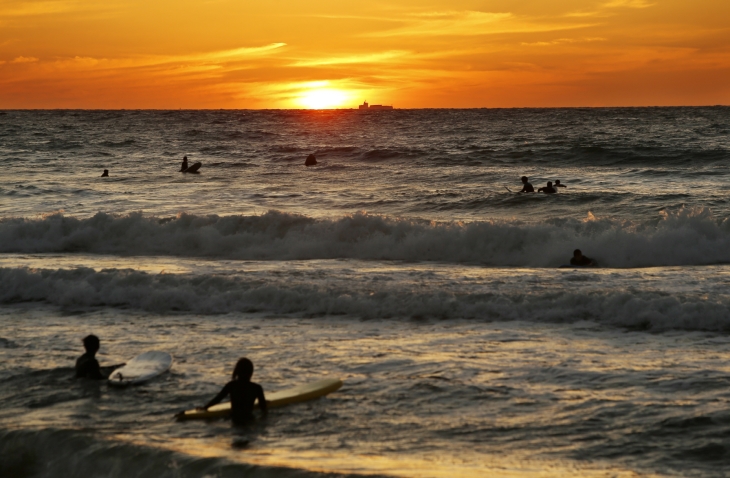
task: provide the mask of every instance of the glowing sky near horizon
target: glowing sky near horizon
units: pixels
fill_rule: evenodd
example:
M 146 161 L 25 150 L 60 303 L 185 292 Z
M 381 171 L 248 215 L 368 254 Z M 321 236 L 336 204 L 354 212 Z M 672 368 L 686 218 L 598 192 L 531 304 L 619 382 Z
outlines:
M 609 106 L 624 105 L 696 105 L 730 104 L 730 1 L 722 0 L 456 0 L 365 2 L 275 0 L 255 2 L 238 0 L 133 0 L 100 2 L 87 0 L 1 0 L 0 5 L 0 108 L 326 108 L 355 107 L 364 100 L 404 108 L 435 107 Z

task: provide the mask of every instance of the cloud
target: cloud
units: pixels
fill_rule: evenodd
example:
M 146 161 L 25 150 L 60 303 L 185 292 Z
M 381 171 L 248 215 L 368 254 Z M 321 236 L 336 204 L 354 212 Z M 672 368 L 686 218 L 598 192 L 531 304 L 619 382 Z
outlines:
M 652 3 L 646 0 L 612 0 L 602 5 L 606 8 L 637 8 L 639 9 L 643 8 L 647 8 L 655 5 L 655 3 Z
M 399 28 L 365 34 L 369 37 L 420 36 L 471 36 L 510 33 L 543 32 L 581 28 L 592 26 L 591 24 L 542 23 L 519 18 L 511 13 L 498 13 L 475 11 L 435 11 L 412 14 L 408 24 Z
M 341 57 L 327 57 L 303 60 L 300 60 L 290 64 L 287 66 L 300 67 L 322 66 L 335 65 L 357 64 L 370 63 L 381 63 L 408 55 L 411 52 L 402 50 L 395 50 L 385 52 L 366 54 L 358 54 Z
M 30 63 L 39 61 L 39 59 L 34 57 L 28 57 L 20 56 L 11 61 L 11 63 Z
M 590 38 L 582 38 L 578 39 L 570 38 L 563 38 L 549 41 L 527 42 L 522 42 L 521 45 L 524 46 L 548 46 L 564 44 L 586 43 L 593 42 L 600 42 L 607 41 L 607 38 L 597 37 Z

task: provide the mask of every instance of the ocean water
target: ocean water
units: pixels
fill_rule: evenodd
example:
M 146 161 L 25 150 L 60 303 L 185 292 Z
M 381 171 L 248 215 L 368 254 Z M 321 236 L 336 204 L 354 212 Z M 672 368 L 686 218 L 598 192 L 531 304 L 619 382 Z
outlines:
M 730 452 L 730 107 L 694 108 L 334 111 L 0 111 L 0 401 L 0 476 L 168 477 L 463 476 L 545 477 L 726 476 Z M 254 378 L 269 392 L 328 376 L 344 379 L 344 388 L 326 398 L 276 410 L 246 429 L 234 428 L 226 421 L 176 423 L 174 413 L 205 403 L 223 386 L 241 355 L 256 363 Z M 81 339 L 91 332 L 102 338 L 101 365 L 122 362 L 147 349 L 170 351 L 176 360 L 170 373 L 147 384 L 122 390 L 71 378 Z M 537 187 L 558 179 L 567 186 L 554 195 L 516 194 L 523 174 Z M 602 265 L 596 269 L 562 268 L 577 247 Z M 204 163 L 199 176 L 178 173 L 181 156 Z M 318 166 L 302 165 L 310 152 L 317 156 Z

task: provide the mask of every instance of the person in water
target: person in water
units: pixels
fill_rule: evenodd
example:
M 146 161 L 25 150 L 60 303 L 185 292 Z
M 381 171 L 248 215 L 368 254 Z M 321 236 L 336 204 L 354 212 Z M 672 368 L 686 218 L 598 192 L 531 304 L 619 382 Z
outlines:
M 575 249 L 573 257 L 570 261 L 570 264 L 574 266 L 591 267 L 597 267 L 598 265 L 596 261 L 588 257 L 583 255 L 580 249 Z
M 259 407 L 263 414 L 266 415 L 267 411 L 266 401 L 263 389 L 260 385 L 251 381 L 254 369 L 253 363 L 248 358 L 240 358 L 237 363 L 232 374 L 232 381 L 228 382 L 220 392 L 201 409 L 206 410 L 217 403 L 230 394 L 231 409 L 233 422 L 237 424 L 244 424 L 253 420 L 253 409 L 256 399 L 258 399 Z
M 109 177 L 109 176 L 108 172 L 109 173 L 108 169 L 105 169 L 102 174 L 101 177 Z
M 556 189 L 557 191 L 557 188 L 564 188 L 568 187 L 562 184 L 561 184 L 560 180 L 556 180 L 554 186 Z
M 95 357 L 100 347 L 100 342 L 98 337 L 94 335 L 88 335 L 83 340 L 83 344 L 86 351 L 83 355 L 78 358 L 75 365 L 76 378 L 84 378 L 96 380 L 104 379 L 106 378 L 102 372 L 99 364 Z
M 187 156 L 184 156 L 181 167 L 180 172 L 183 172 L 188 169 L 188 160 Z
M 551 181 L 548 181 L 546 187 L 539 188 L 537 192 L 543 192 L 547 194 L 552 194 L 557 192 L 555 188 L 553 188 L 553 185 Z
M 521 179 L 523 186 L 522 190 L 518 192 L 535 192 L 534 188 L 532 184 L 528 182 L 528 177 L 522 175 Z

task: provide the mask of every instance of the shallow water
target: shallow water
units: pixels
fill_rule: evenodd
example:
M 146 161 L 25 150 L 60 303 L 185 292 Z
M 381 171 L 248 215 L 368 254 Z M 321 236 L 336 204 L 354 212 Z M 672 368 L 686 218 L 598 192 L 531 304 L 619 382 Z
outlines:
M 373 475 L 433 477 L 460 476 L 724 476 L 730 460 L 728 406 L 730 322 L 730 213 L 727 190 L 730 171 L 730 111 L 726 108 L 633 108 L 623 109 L 397 111 L 369 116 L 351 112 L 205 111 L 10 111 L 0 117 L 0 162 L 7 172 L 0 186 L 0 476 L 156 477 Z M 344 388 L 322 399 L 276 410 L 247 429 L 233 429 L 227 421 L 175 423 L 173 413 L 207 402 L 225 383 L 237 358 L 248 355 L 256 365 L 255 377 L 269 392 L 325 377 L 343 378 Z M 88 332 L 102 337 L 101 364 L 119 363 L 149 349 L 169 351 L 176 359 L 170 373 L 145 385 L 122 390 L 72 379 L 74 361 Z M 555 196 L 512 194 L 524 173 L 537 185 L 560 178 L 568 187 Z M 601 269 L 560 269 L 577 246 L 599 262 Z M 182 154 L 204 163 L 199 176 L 177 173 Z M 310 169 L 301 164 L 311 151 L 321 164 Z M 112 177 L 98 178 L 105 167 Z

